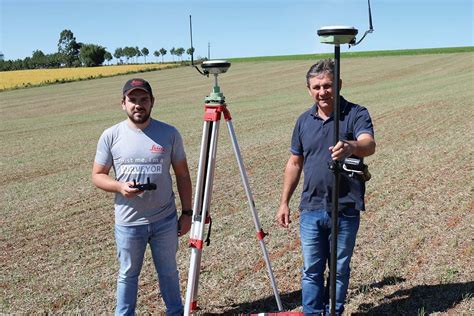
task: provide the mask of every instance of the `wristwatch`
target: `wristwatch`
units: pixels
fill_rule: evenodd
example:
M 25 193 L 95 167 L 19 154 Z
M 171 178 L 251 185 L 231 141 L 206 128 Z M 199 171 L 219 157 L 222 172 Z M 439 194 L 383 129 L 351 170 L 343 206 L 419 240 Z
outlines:
M 192 216 L 193 214 L 193 210 L 182 210 L 181 214 L 187 216 Z

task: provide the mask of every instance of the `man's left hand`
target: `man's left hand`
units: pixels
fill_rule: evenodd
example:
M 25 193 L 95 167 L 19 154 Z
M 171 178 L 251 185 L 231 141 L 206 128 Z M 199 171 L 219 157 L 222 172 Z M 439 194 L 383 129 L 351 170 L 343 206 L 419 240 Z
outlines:
M 178 232 L 178 236 L 180 237 L 186 234 L 190 230 L 192 222 L 192 216 L 186 215 L 181 215 L 179 219 L 179 225 L 180 229 Z

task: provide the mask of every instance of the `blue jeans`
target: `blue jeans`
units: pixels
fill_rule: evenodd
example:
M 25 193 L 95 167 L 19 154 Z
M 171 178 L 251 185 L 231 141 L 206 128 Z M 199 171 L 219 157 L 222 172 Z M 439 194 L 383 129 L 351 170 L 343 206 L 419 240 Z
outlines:
M 117 296 L 116 315 L 134 315 L 136 306 L 138 287 L 138 278 L 142 267 L 145 251 L 148 243 L 150 245 L 153 261 L 158 275 L 160 290 L 167 309 L 167 315 L 181 315 L 183 311 L 183 307 L 181 299 L 179 276 L 176 259 L 176 254 L 178 246 L 177 227 L 177 214 L 175 213 L 157 222 L 145 225 L 133 226 L 127 226 L 115 225 L 115 234 L 117 249 L 117 254 L 120 266 L 117 283 Z
M 330 213 L 323 209 L 316 210 L 302 210 L 300 216 L 300 234 L 304 265 L 302 272 L 302 299 L 303 311 L 305 315 L 329 313 L 329 292 L 324 286 L 324 274 L 327 263 L 329 266 L 330 252 L 331 228 L 332 222 Z M 350 262 L 354 249 L 356 237 L 360 222 L 360 212 L 356 210 L 352 209 L 339 212 L 338 221 L 337 252 L 336 297 L 336 314 L 341 315 L 344 309 L 344 305 L 349 283 L 350 273 Z

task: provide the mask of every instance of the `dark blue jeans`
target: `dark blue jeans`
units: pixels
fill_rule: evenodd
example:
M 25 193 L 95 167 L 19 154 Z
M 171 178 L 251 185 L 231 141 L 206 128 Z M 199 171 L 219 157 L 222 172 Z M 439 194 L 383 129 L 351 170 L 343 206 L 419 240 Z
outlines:
M 303 313 L 308 314 L 329 313 L 329 302 L 328 293 L 325 289 L 324 284 L 324 273 L 330 258 L 330 251 L 331 229 L 332 222 L 330 213 L 323 209 L 316 210 L 302 210 L 300 217 L 300 234 L 304 265 L 302 272 L 302 297 Z M 349 283 L 350 273 L 350 262 L 354 249 L 356 237 L 360 222 L 360 212 L 356 210 L 352 209 L 339 212 L 338 223 L 337 252 L 336 295 L 336 314 L 341 315 L 344 309 L 344 305 Z

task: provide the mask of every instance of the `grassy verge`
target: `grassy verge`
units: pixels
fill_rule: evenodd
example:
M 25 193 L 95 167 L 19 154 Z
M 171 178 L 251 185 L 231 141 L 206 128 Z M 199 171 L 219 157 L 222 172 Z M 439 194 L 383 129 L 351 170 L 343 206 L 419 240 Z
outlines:
M 443 54 L 467 52 L 474 52 L 474 46 L 468 46 L 466 47 L 436 48 L 416 49 L 371 51 L 361 52 L 342 52 L 341 56 L 345 58 L 358 57 L 369 57 L 392 56 L 418 55 L 435 54 Z M 238 62 L 263 61 L 271 61 L 294 60 L 315 60 L 323 58 L 329 58 L 333 57 L 333 53 L 324 53 L 322 54 L 308 54 L 294 55 L 272 56 L 251 57 L 239 58 L 230 58 L 229 61 Z

